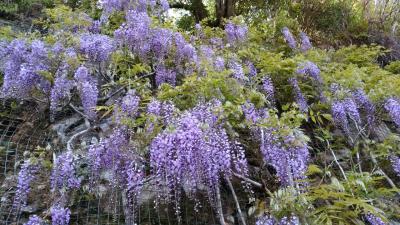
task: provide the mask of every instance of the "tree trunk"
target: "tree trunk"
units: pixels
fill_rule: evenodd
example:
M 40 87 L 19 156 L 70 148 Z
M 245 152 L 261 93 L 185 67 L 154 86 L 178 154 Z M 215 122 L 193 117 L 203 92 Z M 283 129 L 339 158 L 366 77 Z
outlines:
M 205 5 L 204 5 L 202 0 L 192 0 L 191 9 L 191 13 L 192 13 L 194 17 L 196 22 L 198 23 L 199 22 L 208 16 L 208 11 L 206 9 Z
M 223 18 L 227 18 L 231 17 L 235 15 L 235 1 L 237 0 L 215 0 L 216 18 L 216 26 L 221 26 Z

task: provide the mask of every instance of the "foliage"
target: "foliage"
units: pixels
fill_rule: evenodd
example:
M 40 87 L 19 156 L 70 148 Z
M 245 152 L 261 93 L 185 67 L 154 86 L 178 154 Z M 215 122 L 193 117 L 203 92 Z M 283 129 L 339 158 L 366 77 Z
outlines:
M 41 114 L 55 124 L 67 118 L 71 111 L 81 119 L 67 128 L 71 135 L 62 144 L 59 155 L 51 147 L 48 151 L 40 150 L 40 158 L 32 157 L 21 162 L 17 188 L 21 196 L 16 208 L 27 203 L 30 190 L 36 188 L 34 178 L 51 179 L 51 207 L 39 215 L 48 220 L 49 211 L 53 223 L 65 224 L 71 221 L 78 194 L 95 195 L 102 189 L 119 192 L 126 201 L 124 208 L 126 223 L 133 224 L 135 208 L 143 188 L 155 182 L 161 192 L 155 202 L 164 200 L 173 206 L 178 218 L 181 212 L 181 197 L 186 196 L 198 203 L 199 198 L 206 196 L 222 223 L 224 219 L 221 200 L 236 196 L 232 191 L 221 198 L 220 188 L 225 185 L 248 191 L 235 197 L 247 201 L 249 193 L 257 198 L 248 207 L 256 208 L 261 221 L 298 221 L 302 224 L 363 224 L 373 218 L 386 222 L 399 220 L 397 159 L 399 155 L 400 87 L 399 65 L 397 61 L 382 68 L 378 60 L 389 51 L 375 44 L 340 46 L 346 40 L 364 40 L 367 30 L 358 5 L 350 1 L 288 1 L 248 2 L 238 8 L 244 15 L 224 21 L 224 28 L 207 26 L 205 22 L 195 25 L 190 17 L 181 20 L 176 27 L 167 17 L 168 4 L 165 0 L 132 2 L 122 1 L 101 1 L 100 8 L 96 8 L 93 1 L 74 1 L 44 10 L 45 15 L 35 22 L 45 32 L 17 33 L 2 28 L 0 46 L 2 81 L 1 98 L 13 101 L 16 108 L 19 102 L 31 102 L 41 106 Z M 77 138 L 92 140 L 90 145 L 74 145 Z M 270 7 L 272 14 L 258 18 L 263 7 Z M 316 43 L 335 43 L 337 49 L 319 47 Z M 45 152 L 55 152 L 54 159 Z M 32 221 L 41 219 L 32 215 Z

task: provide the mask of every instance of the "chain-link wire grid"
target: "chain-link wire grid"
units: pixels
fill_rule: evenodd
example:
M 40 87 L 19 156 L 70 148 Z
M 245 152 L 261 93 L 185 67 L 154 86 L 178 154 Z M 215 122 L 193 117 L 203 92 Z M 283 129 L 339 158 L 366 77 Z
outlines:
M 41 174 L 31 186 L 33 187 L 30 193 L 27 206 L 16 210 L 13 206 L 19 170 L 26 156 L 39 147 L 44 148 L 49 145 L 54 146 L 54 141 L 58 137 L 50 128 L 49 118 L 36 104 L 28 103 L 17 105 L 12 102 L 3 102 L 0 107 L 0 225 L 17 225 L 26 223 L 30 215 L 37 215 L 50 222 L 50 209 L 53 197 L 49 187 L 49 180 L 50 170 Z M 134 215 L 136 224 L 151 225 L 174 225 L 178 224 L 195 225 L 205 225 L 220 224 L 215 212 L 205 196 L 198 198 L 198 203 L 182 195 L 180 202 L 180 213 L 177 217 L 174 204 L 161 201 L 157 205 L 154 198 L 158 194 L 154 187 L 144 188 L 138 197 Z M 71 213 L 70 224 L 107 225 L 113 225 L 126 224 L 124 216 L 124 209 L 121 192 L 116 189 L 111 189 L 100 196 L 81 190 L 69 197 L 72 201 L 69 206 Z M 235 217 L 235 206 L 228 188 L 222 186 L 221 193 L 225 212 Z M 73 111 L 64 110 L 63 115 L 57 115 L 56 120 L 74 115 Z M 247 218 L 248 224 L 254 224 L 253 218 Z M 231 224 L 239 224 L 237 217 Z M 240 205 L 245 206 L 247 203 L 245 199 Z

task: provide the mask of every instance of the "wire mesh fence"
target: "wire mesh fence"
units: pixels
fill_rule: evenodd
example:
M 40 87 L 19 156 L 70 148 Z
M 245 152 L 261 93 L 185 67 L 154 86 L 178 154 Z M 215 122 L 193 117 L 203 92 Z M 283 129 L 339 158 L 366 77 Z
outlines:
M 44 149 L 51 145 L 51 152 L 61 151 L 58 147 L 58 135 L 52 130 L 49 118 L 34 105 L 27 103 L 16 105 L 12 102 L 3 102 L 0 107 L 0 224 L 9 225 L 25 224 L 31 215 L 38 215 L 50 222 L 50 209 L 54 195 L 50 189 L 50 178 L 51 169 L 47 168 L 40 172 L 40 176 L 30 186 L 35 187 L 30 190 L 28 201 L 25 207 L 16 208 L 13 204 L 15 198 L 18 179 L 18 173 L 24 160 L 40 148 Z M 202 225 L 219 224 L 215 211 L 205 196 L 200 197 L 195 201 L 183 195 L 180 200 L 180 212 L 178 216 L 173 203 L 155 198 L 159 193 L 158 187 L 153 185 L 143 188 L 142 192 L 138 195 L 133 214 L 135 223 L 146 225 L 173 225 L 177 224 Z M 95 193 L 82 189 L 73 193 L 69 198 L 69 207 L 71 211 L 70 224 L 82 224 L 113 225 L 126 224 L 122 192 L 116 188 L 108 188 L 103 192 Z M 221 191 L 224 204 L 224 210 L 231 215 L 227 220 L 234 224 L 239 224 L 238 219 L 235 215 L 235 205 L 231 199 L 229 189 L 222 187 Z M 73 116 L 74 112 L 65 110 L 63 115 L 57 115 L 56 119 L 60 119 Z M 51 163 L 54 159 L 50 155 L 46 157 Z M 251 218 L 246 218 L 249 224 L 254 224 Z M 244 206 L 248 203 L 244 201 L 239 203 Z

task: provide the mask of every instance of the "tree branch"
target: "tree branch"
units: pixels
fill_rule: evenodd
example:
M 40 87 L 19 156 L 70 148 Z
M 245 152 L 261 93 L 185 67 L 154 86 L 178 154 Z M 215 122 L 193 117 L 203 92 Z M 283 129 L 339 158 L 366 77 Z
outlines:
M 251 178 L 248 178 L 240 174 L 233 172 L 233 175 L 238 178 L 239 178 L 260 188 L 262 188 L 263 185 L 260 183 L 250 179 Z
M 226 178 L 226 180 L 230 189 L 232 193 L 233 198 L 235 202 L 236 207 L 241 221 L 242 225 L 246 225 L 246 223 L 241 210 L 238 199 L 235 192 L 232 184 L 230 180 L 228 179 L 230 178 Z

